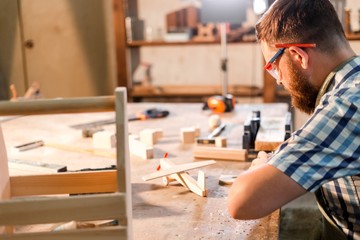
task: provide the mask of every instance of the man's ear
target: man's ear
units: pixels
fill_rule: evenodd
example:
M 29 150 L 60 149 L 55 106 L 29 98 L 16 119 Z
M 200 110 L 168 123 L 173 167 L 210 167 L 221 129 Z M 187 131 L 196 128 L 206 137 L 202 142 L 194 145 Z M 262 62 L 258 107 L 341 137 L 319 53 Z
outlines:
M 290 55 L 293 60 L 294 61 L 298 63 L 303 69 L 307 69 L 309 64 L 309 56 L 307 52 L 300 48 L 299 47 L 291 46 L 290 48 L 289 46 L 289 51 Z

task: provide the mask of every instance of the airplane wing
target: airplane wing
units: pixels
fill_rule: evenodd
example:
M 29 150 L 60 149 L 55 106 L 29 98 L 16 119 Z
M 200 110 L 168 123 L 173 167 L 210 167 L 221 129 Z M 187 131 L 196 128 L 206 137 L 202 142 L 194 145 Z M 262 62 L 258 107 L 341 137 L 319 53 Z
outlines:
M 146 181 L 162 177 L 177 173 L 206 166 L 213 164 L 217 163 L 216 162 L 215 160 L 206 160 L 208 161 L 195 162 L 183 164 L 180 164 L 164 170 L 163 169 L 153 173 L 147 175 L 142 177 L 143 180 Z

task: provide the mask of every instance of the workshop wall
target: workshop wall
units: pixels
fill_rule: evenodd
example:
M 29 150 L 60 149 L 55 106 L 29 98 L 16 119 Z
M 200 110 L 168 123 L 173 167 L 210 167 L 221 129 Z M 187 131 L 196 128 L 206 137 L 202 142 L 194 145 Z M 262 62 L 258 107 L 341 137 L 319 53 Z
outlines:
M 141 47 L 140 52 L 140 61 L 152 64 L 151 70 L 153 85 L 174 84 L 221 84 L 221 73 L 220 64 L 221 52 L 220 45 L 197 45 L 193 46 L 177 46 Z M 263 87 L 263 59 L 259 45 L 256 43 L 242 43 L 240 44 L 228 44 L 228 74 L 229 84 L 242 84 Z M 188 6 L 197 6 L 199 1 L 195 0 L 138 0 L 138 17 L 144 21 L 144 25 L 145 37 L 155 40 L 163 38 L 166 27 L 166 14 Z M 357 30 L 359 21 L 358 9 L 360 9 L 360 1 L 356 0 L 347 0 L 346 5 L 348 8 L 353 9 L 351 18 L 353 29 Z M 249 9 L 247 13 L 247 19 L 246 26 L 253 26 L 256 22 L 258 18 L 253 12 L 251 8 L 251 1 L 249 0 Z M 360 53 L 360 47 L 356 40 L 351 42 L 357 53 Z M 151 36 L 146 36 L 146 29 L 151 33 Z
M 23 96 L 24 92 L 34 83 L 39 83 L 41 91 L 43 97 L 74 97 L 104 95 L 111 95 L 116 84 L 116 71 L 113 21 L 112 14 L 112 1 L 106 0 L 57 0 L 53 1 L 43 0 L 0 0 L 0 78 L 4 83 L 3 89 L 7 90 L 10 84 L 15 84 L 19 96 Z
M 153 85 L 174 84 L 189 84 L 208 85 L 221 84 L 221 71 L 220 67 L 221 55 L 221 48 L 219 43 L 213 45 L 171 46 L 149 47 L 142 47 L 140 50 L 140 61 L 152 64 L 151 70 Z M 244 43 L 236 44 L 228 44 L 228 74 L 229 84 L 253 85 L 261 87 L 263 80 L 263 61 L 260 46 L 256 43 Z M 198 1 L 192 0 L 154 0 L 150 1 L 146 0 L 138 0 L 138 17 L 144 21 L 144 29 L 151 30 L 152 34 L 151 38 L 155 40 L 163 38 L 166 30 L 166 14 L 190 6 L 198 6 Z M 254 26 L 257 18 L 250 8 L 247 14 L 247 22 L 243 25 L 250 26 Z M 148 37 L 145 32 L 145 38 Z

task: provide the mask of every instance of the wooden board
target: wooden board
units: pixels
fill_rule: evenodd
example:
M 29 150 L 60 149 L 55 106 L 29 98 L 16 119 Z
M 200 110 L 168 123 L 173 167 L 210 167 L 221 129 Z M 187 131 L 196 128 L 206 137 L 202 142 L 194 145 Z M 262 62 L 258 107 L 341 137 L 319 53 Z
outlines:
M 70 240 L 126 240 L 126 228 L 121 226 L 117 227 L 96 229 L 83 229 L 63 231 L 51 232 L 38 232 L 22 234 L 20 233 L 13 237 L 9 236 L 1 239 L 12 240 L 50 240 L 48 239 L 55 240 L 65 240 L 63 239 Z
M 40 84 L 42 93 L 46 98 L 57 97 L 95 96 L 112 94 L 115 84 L 115 76 L 116 72 L 114 63 L 115 51 L 112 23 L 112 1 L 101 0 L 75 1 L 59 0 L 52 2 L 45 0 L 19 1 L 19 8 L 22 32 L 21 36 L 24 40 L 33 42 L 33 47 L 24 48 L 23 52 L 27 84 L 30 85 L 37 80 Z M 24 69 L 14 69 L 15 73 Z
M 202 238 L 235 240 L 240 239 L 277 239 L 279 226 L 279 210 L 262 219 L 246 221 L 233 220 L 228 214 L 225 202 L 229 187 L 219 185 L 219 175 L 237 175 L 249 167 L 251 162 L 237 161 L 219 161 L 206 167 L 206 178 L 207 198 L 198 196 L 179 184 L 174 184 L 170 187 L 164 187 L 161 179 L 145 182 L 141 177 L 156 170 L 160 160 L 167 151 L 170 158 L 177 164 L 183 164 L 192 161 L 195 144 L 183 145 L 180 140 L 179 129 L 185 126 L 196 125 L 201 128 L 201 132 L 205 137 L 210 131 L 208 127 L 208 119 L 212 113 L 202 110 L 202 103 L 147 103 L 128 103 L 128 117 L 155 106 L 170 111 L 169 116 L 165 118 L 130 122 L 128 126 L 131 133 L 138 133 L 145 128 L 164 128 L 164 137 L 154 146 L 154 159 L 146 161 L 138 157 L 131 156 L 131 174 L 133 239 L 140 240 L 167 239 L 198 239 Z M 78 146 L 86 148 L 91 145 L 91 140 L 82 138 L 81 129 L 75 129 L 70 126 L 81 123 L 113 118 L 114 112 L 102 112 L 104 113 L 26 116 L 8 121 L 2 123 L 5 140 L 8 148 L 21 143 L 29 141 L 23 133 L 23 127 L 28 125 L 27 132 L 30 136 L 36 136 L 56 142 Z M 105 167 L 115 163 L 113 159 L 65 151 L 54 148 L 40 148 L 30 151 L 15 154 L 9 152 L 11 158 L 23 158 L 29 160 L 66 165 L 68 169 L 97 168 Z M 222 135 L 228 138 L 228 147 L 241 149 L 242 144 L 241 139 L 245 119 L 254 110 L 262 110 L 263 117 L 283 115 L 288 109 L 288 104 L 238 104 L 233 113 L 225 113 L 221 115 L 222 121 L 228 124 Z M 108 130 L 115 130 L 115 124 L 104 126 Z M 128 167 L 122 163 L 122 167 Z
M 195 148 L 193 152 L 194 158 L 203 159 L 207 159 L 211 158 L 221 160 L 243 161 L 247 161 L 247 150 L 243 149 L 228 148 L 212 147 L 200 146 L 195 147 Z
M 116 170 L 110 170 L 108 171 L 80 172 L 72 173 L 66 173 L 48 174 L 25 176 L 14 176 L 10 177 L 10 183 L 12 187 L 11 195 L 14 197 L 19 196 L 44 195 L 55 194 L 76 194 L 91 193 L 110 192 L 114 192 L 117 190 L 116 177 Z
M 43 173 L 50 173 L 65 172 L 67 171 L 67 167 L 63 165 L 40 163 L 38 163 L 30 161 L 23 161 L 16 159 L 9 159 L 8 163 L 9 171 L 10 176 L 27 175 Z
M 134 86 L 132 94 L 133 97 L 153 97 L 160 96 L 158 97 L 173 96 L 195 96 L 220 95 L 222 94 L 220 85 L 162 85 L 160 86 L 151 86 L 147 87 L 143 86 Z M 256 87 L 252 87 L 237 85 L 229 85 L 229 93 L 230 93 L 236 96 L 258 96 L 261 94 L 261 90 Z
M 124 205 L 125 197 L 124 193 L 116 193 L 112 194 L 99 194 L 67 197 L 65 198 L 40 198 L 30 201 L 27 199 L 21 199 L 0 203 L 0 210 L 2 217 L 0 220 L 0 225 L 4 225 L 8 224 L 13 225 L 20 225 L 45 223 L 70 221 L 74 220 L 81 221 L 99 219 L 99 220 L 123 218 L 125 214 L 125 210 L 122 206 Z M 61 212 L 59 209 L 60 206 Z
M 14 176 L 9 178 L 6 151 L 3 140 L 0 140 L 0 161 L 4 178 L 0 178 L 5 186 L 0 185 L 1 189 L 1 193 L 10 191 L 10 197 L 15 198 L 6 201 L 0 201 L 0 226 L 47 224 L 70 221 L 117 220 L 118 224 L 122 226 L 121 231 L 109 232 L 105 229 L 101 229 L 104 236 L 110 236 L 114 233 L 119 234 L 118 238 L 128 239 L 132 239 L 131 222 L 131 195 L 129 158 L 128 143 L 128 135 L 127 126 L 128 122 L 126 109 L 127 101 L 126 88 L 117 88 L 115 92 L 115 102 L 111 103 L 115 105 L 116 121 L 116 133 L 117 139 L 116 170 L 102 171 L 81 171 L 73 173 L 64 173 L 26 176 Z M 17 232 L 10 236 L 4 236 L 4 229 L 0 228 L 0 239 L 33 239 L 28 235 L 22 235 L 16 236 Z M 68 238 L 87 239 L 87 233 L 76 232 L 75 234 L 70 234 Z M 59 111 L 62 107 L 66 110 L 70 102 L 68 99 L 63 101 L 59 100 Z M 41 113 L 46 110 L 46 105 L 40 105 L 36 113 Z M 51 232 L 47 237 L 57 234 L 59 232 Z M 33 195 L 46 195 L 46 197 L 33 197 Z M 56 194 L 56 197 L 48 197 L 52 194 Z M 75 194 L 76 196 L 69 197 L 68 194 Z M 92 109 L 97 112 L 97 106 Z M 0 138 L 2 138 L 2 134 L 0 130 Z M 74 103 L 72 109 L 76 108 Z M 81 104 L 77 108 L 82 108 Z M 1 199 L 5 194 L 1 194 Z M 14 197 L 23 196 L 20 198 Z
M 285 138 L 285 125 L 287 124 L 286 120 L 286 116 L 284 117 L 277 117 L 265 118 L 261 118 L 260 125 L 260 127 L 256 136 L 255 145 L 255 150 L 258 151 L 274 151 L 280 144 L 284 142 Z
M 216 163 L 216 161 L 212 160 L 208 160 L 210 161 L 205 161 L 188 163 L 179 165 L 176 165 L 170 168 L 158 171 L 147 175 L 142 177 L 143 180 L 146 181 L 162 177 L 170 175 L 176 173 L 184 172 L 185 171 L 198 168 L 207 166 Z

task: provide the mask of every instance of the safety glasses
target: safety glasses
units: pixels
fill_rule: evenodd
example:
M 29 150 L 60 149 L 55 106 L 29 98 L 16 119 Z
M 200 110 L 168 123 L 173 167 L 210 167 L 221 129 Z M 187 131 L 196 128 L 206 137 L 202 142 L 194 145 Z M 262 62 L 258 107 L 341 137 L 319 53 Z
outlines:
M 285 49 L 294 46 L 294 47 L 307 48 L 312 48 L 316 47 L 316 44 L 314 43 L 310 43 L 308 44 L 275 44 L 275 47 L 280 49 L 277 52 L 264 67 L 264 69 L 268 71 L 268 73 L 272 76 L 277 80 L 278 80 L 279 76 L 277 68 L 272 64 L 276 61 L 277 57 L 278 58 L 284 53 Z

